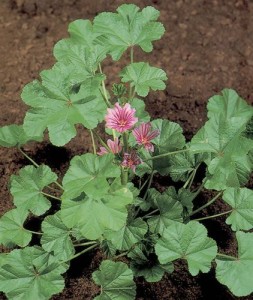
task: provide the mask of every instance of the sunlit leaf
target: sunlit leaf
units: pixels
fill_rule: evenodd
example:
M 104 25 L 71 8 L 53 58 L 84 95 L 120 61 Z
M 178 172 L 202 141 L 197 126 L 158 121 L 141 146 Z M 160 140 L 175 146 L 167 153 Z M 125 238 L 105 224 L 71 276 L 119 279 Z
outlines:
M 0 128 L 0 146 L 6 147 L 10 147 L 19 146 L 23 145 L 30 141 L 40 141 L 42 140 L 42 136 L 27 136 L 24 130 L 22 125 L 16 125 L 12 124 L 14 125 L 9 125 L 1 127 Z
M 65 264 L 58 264 L 58 261 L 51 255 L 38 247 L 28 247 L 20 250 L 14 250 L 8 254 L 4 264 L 0 268 L 0 291 L 3 291 L 10 300 L 15 300 L 19 299 L 32 300 L 36 299 L 45 300 L 50 299 L 53 294 L 56 294 L 62 291 L 64 287 L 64 278 L 60 275 L 67 271 L 68 266 Z
M 63 179 L 63 183 L 64 191 L 63 196 L 62 194 L 63 199 L 72 199 L 78 197 L 83 192 L 93 198 L 103 196 L 107 191 L 109 189 L 108 178 L 116 178 L 120 176 L 120 169 L 114 162 L 114 155 L 110 154 L 99 156 L 90 153 L 80 156 L 76 156 L 72 159 L 70 163 L 70 167 Z
M 130 82 L 132 87 L 133 85 L 137 94 L 140 96 L 144 97 L 148 95 L 150 89 L 155 90 L 153 91 L 160 90 L 164 90 L 166 86 L 164 82 L 167 78 L 166 73 L 161 69 L 155 67 L 151 67 L 148 63 L 141 62 L 137 63 L 133 63 L 123 69 L 120 75 L 122 78 L 122 82 Z
M 93 240 L 99 238 L 103 234 L 106 229 L 116 230 L 120 230 L 126 222 L 128 213 L 126 205 L 132 203 L 133 199 L 132 194 L 127 187 L 115 188 L 112 185 L 108 192 L 106 192 L 98 198 L 95 199 L 90 196 L 76 201 L 69 200 L 67 199 L 62 202 L 61 217 L 64 224 L 69 228 L 77 227 L 84 237 Z
M 34 214 L 39 216 L 45 213 L 51 206 L 50 202 L 41 192 L 43 188 L 57 180 L 57 175 L 51 171 L 50 167 L 42 165 L 37 168 L 33 166 L 27 166 L 23 168 L 19 171 L 19 175 L 12 175 L 11 180 L 11 186 L 10 191 L 14 198 L 14 204 L 23 210 L 31 211 Z
M 133 4 L 123 4 L 117 9 L 117 13 L 112 13 L 104 12 L 99 14 L 94 20 L 94 31 L 99 34 L 102 34 L 101 40 L 101 44 L 110 46 L 110 53 L 114 60 L 118 60 L 126 49 L 135 45 L 139 45 L 145 52 L 149 52 L 153 50 L 152 42 L 161 38 L 164 32 L 164 28 L 161 23 L 156 21 L 159 16 L 159 12 L 154 8 L 149 6 L 140 11 L 139 7 Z
M 212 260 L 216 257 L 217 251 L 217 245 L 213 239 L 207 237 L 207 230 L 202 224 L 192 221 L 186 224 L 175 222 L 169 228 L 164 230 L 162 237 L 158 241 L 155 247 L 156 253 L 161 264 L 165 264 L 173 261 L 180 258 L 187 260 L 190 273 L 194 276 L 198 274 L 200 271 L 204 273 L 208 272 L 210 269 Z
M 7 246 L 10 244 L 15 244 L 21 247 L 24 247 L 28 245 L 32 237 L 32 235 L 29 231 L 25 229 L 23 225 L 28 216 L 28 212 L 20 209 L 12 209 L 4 214 L 0 219 L 0 244 Z
M 216 259 L 216 277 L 219 282 L 227 286 L 235 296 L 239 297 L 244 296 L 250 295 L 253 291 L 253 279 L 252 275 L 253 271 L 253 233 L 236 232 L 236 236 L 238 243 L 238 258 L 235 260 L 228 260 Z
M 229 188 L 224 191 L 223 200 L 231 206 L 233 210 L 226 220 L 227 224 L 231 225 L 232 229 L 236 231 L 239 230 L 249 230 L 253 228 L 253 191 L 249 189 L 245 188 Z
M 60 211 L 54 215 L 47 216 L 42 223 L 42 228 L 43 234 L 41 240 L 41 244 L 43 249 L 48 252 L 53 252 L 54 256 L 59 260 L 65 261 L 74 255 L 75 251 L 70 235 L 70 231 L 63 223 L 60 217 Z
M 126 264 L 121 262 L 116 262 L 105 260 L 100 264 L 100 270 L 93 272 L 92 277 L 96 284 L 101 286 L 101 294 L 94 299 L 97 300 L 111 300 L 115 299 L 122 300 L 135 300 L 136 290 L 135 284 L 133 280 L 133 274 Z

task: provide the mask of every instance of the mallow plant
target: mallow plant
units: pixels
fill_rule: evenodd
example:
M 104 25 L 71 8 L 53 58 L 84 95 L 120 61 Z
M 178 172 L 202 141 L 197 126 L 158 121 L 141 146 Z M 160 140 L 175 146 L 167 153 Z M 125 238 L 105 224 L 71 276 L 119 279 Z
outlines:
M 178 124 L 165 119 L 152 120 L 145 110 L 145 98 L 151 90 L 164 90 L 167 77 L 165 71 L 142 61 L 135 61 L 134 49 L 139 47 L 145 52 L 151 52 L 155 41 L 164 34 L 164 26 L 158 21 L 159 12 L 150 6 L 140 10 L 136 5 L 122 5 L 113 13 L 100 13 L 92 22 L 88 20 L 77 20 L 69 24 L 69 38 L 59 41 L 54 48 L 55 64 L 51 69 L 42 71 L 39 79 L 27 84 L 22 91 L 22 99 L 29 107 L 22 125 L 8 125 L 0 128 L 0 144 L 4 147 L 15 147 L 31 162 L 10 178 L 10 189 L 15 207 L 0 218 L 0 243 L 8 250 L 0 255 L 0 290 L 10 299 L 47 299 L 63 290 L 65 277 L 72 260 L 88 252 L 100 249 L 103 259 L 99 268 L 92 275 L 92 279 L 101 289 L 95 299 L 136 299 L 135 277 L 143 276 L 150 283 L 160 281 L 165 273 L 173 273 L 174 261 L 185 260 L 192 276 L 215 269 L 217 280 L 228 288 L 236 296 L 244 296 L 253 293 L 253 232 L 253 191 L 245 187 L 251 175 L 253 163 L 253 109 L 234 90 L 224 89 L 221 93 L 210 98 L 207 105 L 207 121 L 190 141 L 186 141 L 182 129 Z M 56 146 L 63 146 L 76 136 L 76 124 L 89 130 L 94 152 L 75 156 L 70 162 L 69 168 L 60 178 L 46 165 L 39 165 L 25 153 L 23 146 L 30 141 L 42 141 L 46 130 L 51 143 Z M 209 235 L 201 220 L 222 216 L 235 234 L 238 246 L 238 254 L 224 253 Z M 129 58 L 129 63 L 119 73 L 119 80 L 107 89 L 105 84 L 106 76 L 103 71 L 103 61 L 109 56 L 116 62 L 123 56 Z M 210 205 L 215 205 L 218 200 L 226 203 L 227 210 L 199 218 L 197 214 Z M 153 181 L 163 177 L 168 181 L 167 188 L 161 192 L 154 187 Z M 27 222 L 35 217 L 41 225 L 37 231 L 28 229 Z M 199 201 L 204 190 L 209 190 L 208 195 L 214 195 L 201 206 Z

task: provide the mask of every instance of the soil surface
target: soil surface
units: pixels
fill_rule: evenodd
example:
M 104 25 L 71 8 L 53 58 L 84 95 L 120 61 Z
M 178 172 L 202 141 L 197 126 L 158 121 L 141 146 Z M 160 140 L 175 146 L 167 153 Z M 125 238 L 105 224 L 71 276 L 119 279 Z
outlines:
M 135 3 L 142 8 L 150 4 L 161 11 L 160 21 L 166 26 L 166 33 L 161 40 L 156 42 L 152 54 L 145 54 L 136 50 L 135 61 L 147 60 L 153 65 L 164 69 L 169 77 L 167 88 L 162 92 L 151 93 L 146 99 L 147 109 L 153 118 L 158 117 L 178 122 L 183 128 L 187 139 L 191 138 L 206 120 L 206 104 L 209 97 L 219 92 L 225 87 L 234 89 L 249 103 L 253 104 L 253 2 L 249 0 L 141 0 L 124 1 L 118 0 L 97 1 L 79 0 L 0 0 L 0 103 L 1 107 L 0 118 L 0 126 L 14 123 L 21 124 L 27 108 L 20 97 L 23 86 L 39 76 L 39 72 L 52 66 L 54 59 L 52 53 L 53 45 L 59 40 L 68 36 L 67 31 L 68 23 L 78 18 L 91 19 L 98 13 L 104 11 L 114 11 L 122 3 Z M 137 300 L 187 299 L 191 300 L 210 299 L 237 299 L 223 286 L 216 281 L 214 271 L 193 277 L 188 273 L 186 265 L 182 262 L 177 262 L 173 274 L 164 276 L 162 282 L 151 284 L 146 283 L 141 279 L 137 280 Z M 62 177 L 68 167 L 69 161 L 73 156 L 91 150 L 89 134 L 84 130 L 79 128 L 78 136 L 63 148 L 52 147 L 46 140 L 40 144 L 32 144 L 25 147 L 26 152 L 39 163 L 45 163 Z M 98 250 L 95 256 L 90 254 L 73 261 L 71 268 L 66 277 L 66 287 L 62 293 L 53 297 L 54 300 L 75 299 L 93 299 L 99 290 L 91 279 L 91 273 L 100 266 L 101 254 Z M 12 208 L 12 199 L 8 189 L 8 182 L 11 175 L 17 173 L 20 168 L 29 163 L 17 150 L 0 148 L 0 215 Z M 219 219 L 205 222 L 209 230 L 209 235 L 217 240 L 220 250 L 231 255 L 235 253 L 237 246 L 230 228 L 224 224 L 224 217 Z M 112 63 L 109 59 L 103 70 L 108 74 L 107 83 L 110 87 L 122 66 L 126 63 L 128 58 L 119 63 Z M 217 213 L 224 209 L 224 204 L 220 201 L 214 206 L 210 207 L 208 213 Z M 197 201 L 204 203 L 211 196 L 207 193 L 201 195 Z M 4 295 L 0 293 L 0 299 L 5 299 Z M 252 299 L 252 297 L 244 297 L 240 299 Z M 248 187 L 253 187 L 252 180 Z M 164 182 L 165 187 L 170 183 Z

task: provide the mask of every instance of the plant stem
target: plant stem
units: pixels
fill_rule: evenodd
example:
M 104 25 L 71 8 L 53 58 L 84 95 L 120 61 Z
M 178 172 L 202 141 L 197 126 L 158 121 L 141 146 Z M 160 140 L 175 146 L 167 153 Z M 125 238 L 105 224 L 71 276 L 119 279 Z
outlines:
M 184 189 L 185 187 L 186 189 L 187 185 L 189 190 L 191 186 L 195 177 L 197 171 L 200 165 L 200 162 L 193 170 L 187 181 L 185 183 L 183 187 Z
M 155 210 L 143 216 L 142 218 L 148 218 L 154 214 L 159 211 L 159 209 L 155 209 Z
M 107 150 L 109 153 L 111 151 L 109 147 L 108 146 L 96 132 L 97 131 L 93 131 L 93 132 L 97 138 L 98 138 L 101 143 Z
M 210 216 L 200 218 L 196 219 L 193 219 L 193 221 L 199 221 L 213 218 L 228 214 L 229 213 L 233 211 L 232 208 L 231 210 L 217 214 Z
M 30 157 L 19 147 L 18 146 L 18 149 L 31 163 L 37 168 L 40 166 Z M 63 190 L 64 189 L 62 185 L 56 181 L 54 181 L 55 184 Z
M 93 131 L 90 129 L 91 138 L 93 147 L 93 153 L 96 154 L 96 147 L 94 138 Z
M 41 232 L 37 232 L 30 230 L 24 228 L 25 230 L 33 234 L 40 235 L 44 234 Z
M 30 157 L 19 147 L 18 146 L 18 150 L 31 162 L 34 166 L 38 168 L 40 166 Z
M 182 149 L 184 150 L 180 150 L 166 153 L 151 157 L 147 159 L 143 160 L 144 162 L 155 159 L 161 158 L 172 155 L 179 153 L 187 152 L 191 150 L 189 149 Z
M 128 180 L 128 169 L 125 169 L 123 166 L 121 169 L 121 184 L 125 186 L 126 184 L 127 186 Z
M 63 201 L 61 199 L 55 196 L 49 194 L 41 191 L 40 193 L 46 196 L 56 200 Z
M 141 186 L 139 189 L 140 193 L 142 190 L 150 179 L 151 173 L 149 176 Z
M 189 216 L 191 216 L 199 212 L 210 205 L 218 199 L 222 194 L 222 192 L 219 192 L 218 194 L 205 204 L 200 207 L 192 212 Z
M 143 199 L 143 201 L 145 201 L 148 195 L 148 191 L 150 188 L 153 178 L 155 171 L 152 171 L 151 175 L 150 176 L 148 185 L 145 193 Z
M 123 142 L 124 152 L 128 153 L 128 136 L 127 132 L 123 132 L 122 136 L 123 140 Z
M 220 259 L 218 258 L 220 257 L 221 259 L 234 260 L 232 261 L 238 260 L 238 258 L 233 256 L 228 255 L 219 253 L 218 252 L 216 258 Z
M 126 255 L 131 251 L 129 250 L 127 251 L 126 251 L 118 255 L 113 257 L 113 260 L 115 260 Z
M 85 253 L 88 252 L 88 251 L 93 249 L 98 246 L 98 243 L 95 244 L 89 247 L 78 253 L 77 253 L 71 257 L 71 258 L 66 261 L 68 261 L 72 260 Z
M 87 242 L 76 244 L 74 244 L 74 247 L 84 246 L 89 245 L 93 245 L 98 243 L 95 241 L 89 241 L 91 242 Z
M 108 108 L 112 107 L 111 106 L 111 104 L 108 98 L 107 92 L 106 89 L 104 80 L 102 80 L 102 87 L 103 93 L 103 97 Z M 101 74 L 103 74 L 101 66 L 101 64 L 99 64 L 99 70 Z

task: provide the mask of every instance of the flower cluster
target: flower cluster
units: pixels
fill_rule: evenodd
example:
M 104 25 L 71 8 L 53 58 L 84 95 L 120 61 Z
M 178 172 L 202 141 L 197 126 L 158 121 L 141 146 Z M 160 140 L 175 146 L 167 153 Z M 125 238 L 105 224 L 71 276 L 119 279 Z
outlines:
M 126 103 L 122 108 L 118 102 L 117 102 L 113 108 L 107 108 L 107 114 L 105 117 L 106 127 L 114 130 L 122 134 L 123 134 L 129 130 L 131 130 L 138 121 L 138 119 L 135 115 L 136 110 L 131 107 L 129 103 Z M 123 146 L 118 138 L 115 138 L 112 142 L 111 138 L 107 140 L 107 147 L 100 147 L 100 151 L 96 154 L 103 155 L 107 153 L 119 154 L 120 155 L 123 149 L 122 160 L 121 164 L 123 167 L 132 169 L 135 173 L 136 166 L 143 162 L 137 154 L 136 150 L 132 149 L 130 151 L 126 151 L 127 147 Z M 154 152 L 154 145 L 150 142 L 159 135 L 159 130 L 152 130 L 150 121 L 149 123 L 143 123 L 138 126 L 131 131 L 136 140 L 136 144 L 143 146 L 147 151 Z

